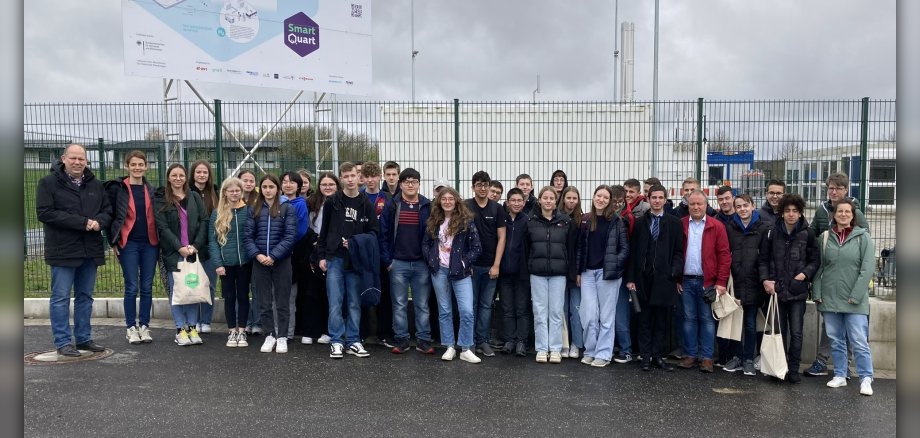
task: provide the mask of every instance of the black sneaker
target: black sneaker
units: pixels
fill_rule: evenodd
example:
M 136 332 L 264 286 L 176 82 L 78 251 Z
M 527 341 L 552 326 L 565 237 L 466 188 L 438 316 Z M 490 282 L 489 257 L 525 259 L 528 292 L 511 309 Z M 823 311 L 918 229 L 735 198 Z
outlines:
M 628 363 L 632 361 L 633 359 L 632 355 L 629 353 L 624 353 L 620 352 L 613 358 L 614 362 L 622 364 Z
M 490 347 L 488 343 L 484 342 L 479 344 L 478 344 L 475 350 L 476 353 L 480 353 L 483 355 L 487 357 L 491 357 L 495 356 L 495 354 L 491 347 Z
M 684 355 L 684 351 L 682 347 L 678 347 L 669 353 L 668 357 L 675 360 L 679 360 L 683 359 Z
M 515 343 L 510 341 L 505 343 L 504 344 L 501 349 L 502 354 L 512 354 L 514 351 L 515 347 Z
M 80 357 L 81 353 L 71 344 L 66 345 L 57 349 L 57 353 L 62 356 L 71 357 Z
M 743 374 L 747 376 L 755 376 L 756 374 L 756 370 L 754 366 L 753 360 L 745 360 L 742 365 L 743 369 Z
M 82 343 L 76 345 L 76 349 L 81 350 L 79 349 L 87 350 L 93 352 L 101 352 L 105 351 L 105 347 L 98 344 L 91 340 L 86 342 Z
M 792 371 L 791 371 L 787 373 L 786 380 L 793 384 L 797 384 L 801 382 L 801 376 L 798 372 Z
M 394 354 L 401 354 L 405 353 L 410 350 L 410 345 L 408 340 L 398 343 L 392 347 L 391 352 Z
M 523 341 L 518 341 L 515 345 L 515 355 L 521 357 L 525 357 L 527 353 L 527 349 Z
M 422 340 L 418 340 L 416 347 L 416 351 L 420 352 L 424 354 L 434 354 L 434 349 L 432 346 L 430 341 Z
M 803 372 L 807 376 L 824 376 L 828 375 L 828 369 L 825 363 L 819 360 L 815 360 L 811 366 Z
M 379 338 L 377 342 L 378 344 L 383 346 L 387 348 L 393 348 L 397 345 L 395 343 L 391 341 L 386 338 Z
M 727 372 L 735 372 L 742 369 L 742 361 L 737 357 L 733 357 L 723 366 L 723 370 Z

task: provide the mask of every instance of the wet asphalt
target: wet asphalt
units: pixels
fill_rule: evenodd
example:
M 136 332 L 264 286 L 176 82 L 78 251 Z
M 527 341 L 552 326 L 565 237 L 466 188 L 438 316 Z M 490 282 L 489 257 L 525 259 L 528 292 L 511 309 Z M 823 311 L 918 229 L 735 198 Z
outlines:
M 635 362 L 594 368 L 568 358 L 561 364 L 537 364 L 532 353 L 526 359 L 498 354 L 476 365 L 460 361 L 441 362 L 442 348 L 433 357 L 413 351 L 396 356 L 380 345 L 367 345 L 372 357 L 362 359 L 348 355 L 339 361 L 328 358 L 328 346 L 291 343 L 287 354 L 259 353 L 262 337 L 250 337 L 249 348 L 226 348 L 223 334 L 204 335 L 205 345 L 179 348 L 172 341 L 173 330 L 153 328 L 154 344 L 127 345 L 122 327 L 94 327 L 94 339 L 115 352 L 104 359 L 57 365 L 24 365 L 24 436 L 204 436 L 211 437 L 342 436 L 772 436 L 894 436 L 896 432 L 896 380 L 876 379 L 874 397 L 861 396 L 856 378 L 845 388 L 827 389 L 825 377 L 805 378 L 798 386 L 716 369 L 712 375 L 693 370 L 642 372 Z M 50 350 L 49 326 L 25 326 L 24 353 Z

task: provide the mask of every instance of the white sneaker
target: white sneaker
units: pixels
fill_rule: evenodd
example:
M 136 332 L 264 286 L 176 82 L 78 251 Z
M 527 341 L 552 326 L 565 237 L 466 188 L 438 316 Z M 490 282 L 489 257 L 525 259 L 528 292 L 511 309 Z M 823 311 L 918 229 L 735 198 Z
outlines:
M 580 355 L 580 351 L 578 347 L 574 345 L 572 345 L 569 350 L 568 357 L 574 359 L 578 359 Z
M 195 330 L 194 328 L 190 330 L 188 335 L 193 345 L 199 345 L 203 344 L 203 340 L 200 337 L 196 329 Z
M 278 353 L 286 353 L 288 352 L 287 343 L 287 338 L 285 337 L 281 337 L 277 339 L 276 344 L 275 352 Z
M 546 363 L 548 358 L 548 356 L 547 352 L 540 351 L 536 353 L 536 362 L 541 363 Z
M 761 355 L 758 355 L 754 358 L 753 363 L 755 370 L 759 371 L 761 366 Z
M 477 364 L 481 362 L 480 358 L 476 356 L 472 349 L 467 349 L 469 350 L 462 351 L 460 355 L 460 359 L 470 363 Z
M 137 327 L 132 326 L 132 327 L 127 328 L 126 334 L 126 338 L 129 343 L 133 345 L 140 344 L 141 341 Z
M 153 339 L 150 333 L 148 326 L 144 325 L 142 325 L 139 330 L 138 332 L 142 343 L 150 343 L 154 340 Z
M 569 356 L 569 349 L 563 348 L 560 353 L 561 358 L 568 358 Z
M 846 377 L 839 377 L 835 376 L 832 380 L 827 383 L 827 386 L 832 388 L 836 388 L 840 387 L 847 386 L 847 382 L 845 378 Z
M 865 377 L 861 379 L 860 390 L 860 394 L 864 395 L 869 396 L 873 395 L 873 390 L 871 384 L 874 378 L 869 377 Z
M 225 343 L 226 347 L 238 347 L 238 343 L 237 334 L 235 331 L 231 331 L 228 336 L 227 342 Z
M 317 341 L 320 344 L 328 344 L 331 342 L 331 338 L 326 334 L 324 334 L 320 336 Z
M 456 356 L 456 351 L 455 347 L 451 346 L 450 346 L 441 357 L 442 360 L 447 361 L 452 361 Z
M 366 351 L 363 346 L 360 342 L 355 342 L 348 347 L 347 352 L 349 354 L 354 355 L 360 358 L 365 358 L 370 356 L 369 352 Z
M 251 330 L 251 333 L 255 335 L 259 335 L 262 334 L 262 329 L 258 326 L 253 326 Z
M 276 339 L 273 336 L 269 335 L 266 337 L 264 342 L 260 349 L 261 352 L 265 353 L 272 352 L 273 348 L 274 348 L 276 343 Z
M 330 357 L 334 359 L 339 359 L 343 358 L 343 352 L 344 348 L 342 344 L 338 343 L 333 343 L 330 348 Z
M 301 339 L 301 343 L 305 345 L 310 345 L 314 343 L 314 342 L 313 338 L 305 336 L 304 335 Z
M 582 358 L 581 363 L 588 365 L 591 365 L 593 362 L 594 358 L 590 356 L 586 355 Z
M 191 341 L 189 337 L 187 332 L 182 328 L 175 336 L 175 341 L 177 345 L 182 346 L 187 346 L 191 345 Z
M 212 332 L 212 329 L 210 324 L 200 324 L 200 328 L 198 332 L 207 334 Z
M 549 362 L 552 363 L 556 364 L 561 363 L 561 361 L 562 357 L 561 352 L 557 352 L 553 351 L 552 353 L 551 351 L 549 358 Z
M 245 332 L 237 332 L 237 347 L 248 347 L 248 345 L 247 336 Z

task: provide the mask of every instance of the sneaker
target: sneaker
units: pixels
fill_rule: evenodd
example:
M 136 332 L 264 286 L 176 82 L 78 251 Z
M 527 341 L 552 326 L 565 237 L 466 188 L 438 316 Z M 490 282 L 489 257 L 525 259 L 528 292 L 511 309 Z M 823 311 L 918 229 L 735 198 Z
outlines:
M 312 345 L 314 342 L 313 338 L 307 336 L 303 336 L 301 339 L 301 344 L 306 345 Z
M 819 360 L 815 360 L 811 366 L 803 372 L 807 376 L 823 376 L 828 375 L 828 373 L 826 364 Z
M 261 330 L 260 326 L 253 326 L 251 330 L 251 334 L 253 335 L 257 335 L 257 336 L 262 334 L 262 328 Z
M 550 352 L 549 358 L 549 362 L 552 363 L 556 364 L 561 363 L 561 361 L 562 357 L 561 352 L 557 352 L 553 351 L 555 352 Z
M 836 388 L 840 387 L 847 386 L 847 382 L 845 378 L 846 377 L 841 377 L 835 376 L 832 380 L 827 383 L 827 386 L 832 388 Z
M 408 351 L 409 351 L 410 347 L 408 340 L 402 342 L 397 344 L 393 347 L 392 346 L 391 352 L 394 354 L 402 354 Z
M 450 346 L 441 357 L 441 360 L 448 361 L 452 361 L 456 356 L 456 349 L 452 346 Z
M 248 345 L 247 336 L 245 332 L 237 332 L 237 347 L 248 347 Z
M 510 341 L 505 343 L 504 344 L 501 349 L 502 354 L 510 354 L 514 353 L 515 343 Z
M 801 383 L 801 375 L 796 371 L 791 370 L 787 373 L 786 378 L 786 380 L 791 383 L 793 384 L 797 384 Z
M 745 361 L 744 361 L 742 366 L 743 370 L 743 374 L 747 376 L 755 376 L 756 374 L 756 369 L 755 369 L 753 360 L 747 360 Z
M 484 342 L 477 345 L 475 352 L 483 355 L 487 357 L 492 357 L 496 355 L 488 343 Z M 462 354 L 461 357 L 462 359 Z M 479 362 L 474 362 L 477 363 Z
M 342 344 L 338 343 L 333 343 L 330 348 L 330 357 L 334 359 L 339 359 L 343 358 L 343 352 L 344 348 Z
M 874 378 L 868 377 L 864 377 L 861 379 L 860 390 L 860 394 L 867 396 L 873 396 L 873 390 L 871 384 Z
M 730 359 L 723 367 L 723 370 L 727 372 L 735 372 L 742 369 L 742 361 L 736 356 Z
M 176 334 L 175 339 L 175 343 L 180 346 L 187 346 L 191 345 L 191 341 L 189 337 L 187 332 L 183 329 Z
M 277 339 L 276 343 L 275 352 L 278 353 L 287 353 L 288 351 L 287 342 L 287 338 L 285 337 L 281 337 Z
M 393 348 L 396 346 L 395 342 L 391 341 L 386 338 L 381 338 L 376 342 L 380 345 L 386 348 Z
M 432 346 L 430 341 L 422 340 L 418 340 L 416 347 L 415 346 L 416 351 L 420 352 L 424 354 L 430 354 L 428 355 L 434 354 L 434 349 Z
M 536 354 L 536 362 L 541 363 L 546 363 L 548 359 L 548 355 L 547 352 L 539 351 Z
M 753 359 L 753 365 L 755 369 L 755 370 L 759 371 L 761 368 L 761 357 L 762 356 L 758 355 Z
M 193 345 L 199 345 L 203 344 L 203 341 L 199 335 L 197 330 L 193 328 L 189 331 L 188 335 L 190 340 Z
M 200 329 L 199 331 L 204 334 L 208 334 L 212 332 L 212 329 L 210 324 L 202 323 L 204 324 L 200 324 Z
M 267 353 L 272 352 L 272 351 L 276 344 L 276 339 L 272 336 L 268 335 L 265 339 L 263 344 L 260 349 L 260 352 Z
M 582 364 L 591 365 L 594 359 L 593 357 L 586 355 L 582 358 L 581 362 Z
M 611 361 L 600 359 L 601 358 L 596 358 L 589 364 L 593 367 L 603 367 L 607 366 L 610 362 Z
M 253 332 L 253 326 L 251 325 L 247 325 L 245 328 L 244 332 L 248 335 L 251 335 Z
M 231 331 L 229 334 L 226 344 L 225 343 L 226 347 L 238 347 L 238 343 L 237 334 L 235 331 Z
M 138 330 L 140 338 L 140 339 L 142 343 L 151 343 L 153 340 L 152 335 L 151 337 L 150 331 L 147 325 L 141 325 L 139 331 Z
M 355 342 L 348 347 L 347 353 L 356 356 L 360 358 L 365 358 L 371 355 L 364 349 L 363 345 L 359 342 Z
M 137 327 L 132 326 L 132 327 L 127 328 L 126 334 L 126 338 L 129 343 L 133 345 L 140 344 L 141 341 Z
M 466 350 L 461 352 L 460 359 L 466 362 L 477 364 L 481 362 L 480 358 L 476 356 L 473 350 Z M 489 346 L 486 344 L 487 348 Z
M 318 343 L 321 344 L 328 344 L 331 342 L 331 338 L 326 334 L 322 334 L 317 340 Z
M 632 355 L 629 353 L 625 353 L 619 352 L 614 358 L 614 362 L 621 364 L 630 363 L 633 359 Z
M 724 368 L 725 364 L 730 360 L 726 358 L 718 358 L 718 359 L 714 361 L 714 367 Z
M 568 358 L 569 356 L 569 349 L 568 349 L 564 347 L 563 348 L 560 352 L 560 356 L 563 358 Z
M 522 341 L 518 341 L 515 345 L 515 355 L 521 357 L 525 357 L 527 353 L 527 348 L 524 342 Z
M 569 350 L 568 357 L 572 359 L 578 359 L 580 355 L 580 351 L 578 347 L 574 345 L 572 345 Z
M 672 359 L 676 360 L 680 360 L 683 359 L 684 355 L 684 351 L 682 347 L 679 347 L 670 352 L 668 356 Z

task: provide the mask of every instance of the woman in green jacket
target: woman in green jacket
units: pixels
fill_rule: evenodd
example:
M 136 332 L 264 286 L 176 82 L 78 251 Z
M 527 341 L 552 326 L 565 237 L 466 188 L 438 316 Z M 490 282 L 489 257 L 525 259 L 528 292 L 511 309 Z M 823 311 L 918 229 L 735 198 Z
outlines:
M 244 189 L 242 181 L 235 177 L 229 177 L 222 183 L 216 207 L 211 214 L 209 224 L 208 243 L 211 261 L 215 268 L 216 274 L 222 278 L 221 287 L 224 300 L 224 308 L 229 334 L 226 347 L 247 347 L 248 343 L 245 331 L 250 305 L 249 296 L 252 268 L 251 259 L 243 246 L 243 234 L 250 215 L 250 210 L 243 198 Z
M 867 396 L 872 395 L 873 370 L 871 352 L 868 344 L 869 324 L 868 284 L 873 273 L 875 249 L 874 243 L 866 229 L 854 224 L 856 207 L 850 199 L 842 199 L 835 205 L 833 226 L 818 237 L 821 256 L 821 265 L 813 285 L 814 300 L 825 321 L 825 329 L 831 342 L 832 356 L 835 364 L 847 364 L 847 343 L 852 349 L 861 386 L 860 393 Z M 833 388 L 846 386 L 847 366 L 837 366 L 834 371 L 834 378 L 826 385 Z

